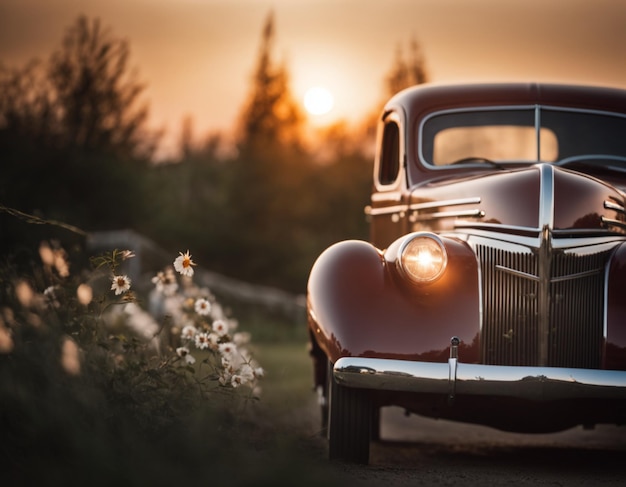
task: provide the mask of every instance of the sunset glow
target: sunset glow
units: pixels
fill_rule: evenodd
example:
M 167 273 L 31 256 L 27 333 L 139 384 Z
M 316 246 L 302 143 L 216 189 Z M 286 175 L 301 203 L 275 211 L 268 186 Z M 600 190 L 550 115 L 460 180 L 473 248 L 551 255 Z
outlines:
M 591 5 L 585 0 L 513 0 L 506 2 L 496 0 L 435 2 L 420 0 L 408 3 L 400 0 L 349 2 L 338 2 L 277 0 L 274 4 L 275 28 L 274 60 L 288 67 L 293 93 L 302 104 L 314 126 L 341 120 L 357 124 L 386 98 L 385 81 L 399 49 L 406 55 L 413 39 L 421 45 L 429 81 L 549 81 L 624 86 L 626 64 L 621 62 L 621 47 L 626 41 L 626 3 L 613 0 L 598 0 Z M 232 132 L 249 91 L 264 22 L 270 11 L 264 1 L 242 0 L 237 2 L 185 0 L 151 2 L 144 0 L 77 2 L 73 0 L 25 0 L 0 6 L 0 59 L 6 66 L 22 66 L 33 58 L 45 59 L 60 42 L 65 28 L 81 13 L 100 20 L 115 36 L 129 40 L 132 67 L 137 69 L 139 79 L 145 83 L 150 126 L 165 130 L 161 145 L 177 148 L 182 121 L 191 116 L 197 137 L 213 131 Z M 304 95 L 313 86 L 325 86 L 333 96 L 331 109 L 328 100 L 315 109 L 304 106 Z
M 328 113 L 334 108 L 334 98 L 332 94 L 328 89 L 321 87 L 314 87 L 307 90 L 307 91 L 304 97 L 304 106 L 308 113 L 312 115 L 323 115 Z

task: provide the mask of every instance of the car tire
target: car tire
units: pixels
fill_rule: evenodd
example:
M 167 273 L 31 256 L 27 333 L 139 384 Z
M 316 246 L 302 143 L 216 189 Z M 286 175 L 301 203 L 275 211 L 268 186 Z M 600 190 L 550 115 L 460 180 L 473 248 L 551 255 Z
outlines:
M 361 464 L 367 464 L 369 460 L 371 429 L 373 421 L 373 411 L 371 401 L 366 390 L 345 387 L 337 384 L 331 375 L 329 379 L 329 388 L 330 396 L 328 429 L 329 459 Z

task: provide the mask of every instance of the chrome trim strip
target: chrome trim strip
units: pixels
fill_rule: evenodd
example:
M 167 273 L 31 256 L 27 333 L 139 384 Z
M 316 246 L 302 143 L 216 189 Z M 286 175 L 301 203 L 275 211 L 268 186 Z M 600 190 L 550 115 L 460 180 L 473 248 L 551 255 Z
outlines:
M 541 129 L 541 108 L 539 104 L 535 104 L 535 123 L 536 145 L 536 152 L 537 150 L 536 157 L 537 161 L 541 161 L 541 139 L 540 135 Z
M 541 401 L 591 398 L 599 400 L 616 399 L 626 400 L 626 371 L 546 367 L 506 366 L 498 366 L 462 363 L 452 357 L 448 363 L 417 362 L 401 360 L 355 357 L 343 357 L 334 364 L 333 374 L 336 381 L 342 386 L 377 390 L 451 395 L 454 380 L 454 394 L 497 396 L 503 396 Z
M 550 278 L 550 283 L 563 282 L 582 278 L 590 276 L 601 273 L 604 273 L 605 269 L 603 268 L 596 269 L 579 273 L 571 274 L 564 276 Z M 495 268 L 500 271 L 523 278 L 537 282 L 541 279 L 538 276 L 513 269 L 500 265 L 496 265 Z
M 373 216 L 384 215 L 388 214 L 405 212 L 407 209 L 407 205 L 396 205 L 394 206 L 385 207 L 377 208 L 370 208 L 367 214 Z
M 626 214 L 626 210 L 624 206 L 619 204 L 612 201 L 607 200 L 605 201 L 604 202 L 604 208 L 607 209 L 616 211 L 623 214 Z
M 626 222 L 620 221 L 615 219 L 607 218 L 608 217 L 601 216 L 601 222 L 606 225 L 610 226 L 614 226 L 619 228 L 622 229 L 626 229 Z
M 425 221 L 437 219 L 450 218 L 482 218 L 485 216 L 485 212 L 479 209 L 474 209 L 472 210 L 448 211 L 443 212 L 427 213 L 421 215 L 419 214 L 411 217 L 411 221 Z
M 537 298 L 538 328 L 538 364 L 545 367 L 548 363 L 549 352 L 550 318 L 550 294 L 551 272 L 553 257 L 552 234 L 554 227 L 554 167 L 547 164 L 538 164 L 538 168 L 540 172 L 540 203 L 538 219 L 538 225 L 541 229 L 540 244 L 537 253 L 538 260 L 537 264 L 538 280 Z
M 551 283 L 568 281 L 569 280 L 573 280 L 591 276 L 597 274 L 604 273 L 605 270 L 604 267 L 599 268 L 587 271 L 558 277 L 554 277 L 550 279 Z
M 455 229 L 472 229 L 485 230 L 485 232 L 492 232 L 495 234 L 506 234 L 510 233 L 517 234 L 539 234 L 540 229 L 536 228 L 511 225 L 506 225 L 497 223 L 473 222 L 459 221 L 455 223 Z
M 455 206 L 473 204 L 478 204 L 482 201 L 480 197 L 470 197 L 466 198 L 447 200 L 433 201 L 421 203 L 414 203 L 408 206 L 410 210 L 417 210 L 417 211 L 436 208 L 447 206 Z
M 487 231 L 477 230 L 469 234 L 454 232 L 450 232 L 443 234 L 463 240 L 473 247 L 478 244 L 497 247 L 504 250 L 527 251 L 539 248 L 540 242 L 538 236 L 526 236 Z M 588 254 L 603 251 L 618 245 L 626 240 L 623 235 L 606 235 L 572 238 L 567 237 L 563 238 L 556 238 L 553 233 L 552 245 L 553 249 L 562 251 L 568 253 L 573 253 Z M 536 234 L 539 230 L 534 230 Z
M 500 271 L 513 275 L 534 281 L 539 281 L 539 277 L 534 275 L 513 269 L 499 265 L 496 265 L 495 268 Z
M 551 231 L 554 227 L 554 167 L 548 164 L 538 164 L 538 168 L 540 172 L 540 202 L 538 228 L 543 229 L 547 226 Z

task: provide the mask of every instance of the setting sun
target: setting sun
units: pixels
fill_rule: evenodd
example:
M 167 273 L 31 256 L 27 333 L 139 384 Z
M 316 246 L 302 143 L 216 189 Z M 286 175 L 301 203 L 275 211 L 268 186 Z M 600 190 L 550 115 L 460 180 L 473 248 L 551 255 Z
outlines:
M 330 91 L 322 87 L 309 88 L 304 97 L 304 104 L 306 111 L 312 115 L 323 115 L 331 111 L 334 105 L 334 98 Z

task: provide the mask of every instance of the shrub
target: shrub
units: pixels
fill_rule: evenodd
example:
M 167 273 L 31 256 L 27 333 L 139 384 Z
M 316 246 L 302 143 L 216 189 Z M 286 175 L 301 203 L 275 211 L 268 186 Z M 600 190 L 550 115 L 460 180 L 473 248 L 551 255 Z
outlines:
M 132 252 L 117 250 L 91 259 L 91 269 L 71 274 L 66 252 L 56 244 L 43 242 L 38 251 L 42 262 L 26 274 L 6 263 L 0 271 L 0 426 L 0 459 L 8 464 L 2 469 L 4 478 L 41 485 L 106 484 L 119 480 L 124 485 L 156 485 L 193 478 L 209 458 L 214 466 L 213 475 L 233 476 L 226 468 L 226 460 L 239 441 L 248 442 L 246 429 L 233 426 L 250 426 L 243 411 L 258 395 L 258 381 L 264 373 L 249 353 L 249 335 L 237 329 L 237 321 L 227 315 L 210 291 L 193 285 L 193 265 L 189 252 L 179 254 L 173 264 L 153 278 L 154 287 L 148 296 L 136 295 L 129 277 L 120 272 L 122 262 L 133 257 Z

